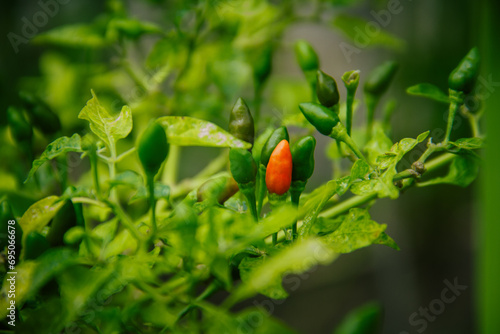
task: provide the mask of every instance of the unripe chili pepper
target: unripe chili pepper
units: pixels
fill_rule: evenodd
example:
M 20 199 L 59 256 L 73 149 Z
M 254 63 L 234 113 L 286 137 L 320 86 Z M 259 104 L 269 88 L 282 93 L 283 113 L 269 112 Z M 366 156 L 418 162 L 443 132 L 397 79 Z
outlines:
M 255 220 L 258 221 L 258 216 L 256 207 L 255 186 L 255 181 L 257 172 L 257 168 L 251 153 L 247 150 L 241 149 L 231 149 L 229 156 L 231 172 L 235 181 L 236 181 L 240 190 L 244 195 L 247 198 L 251 212 Z
M 269 160 L 266 172 L 266 186 L 270 194 L 284 195 L 289 190 L 292 179 L 292 170 L 293 166 L 292 157 L 288 141 L 283 139 L 275 148 Z
M 316 76 L 316 92 L 319 102 L 324 106 L 329 108 L 333 106 L 338 104 L 339 100 L 339 93 L 338 88 L 336 82 L 333 78 L 322 71 L 318 69 Z
M 26 237 L 25 242 L 25 246 L 24 250 L 23 255 L 24 260 L 33 260 L 37 258 L 47 250 L 50 248 L 50 244 L 45 237 L 36 231 L 31 231 Z
M 250 182 L 255 182 L 256 172 L 257 174 L 257 168 L 253 159 L 252 154 L 248 150 L 242 149 L 231 149 L 229 155 L 230 166 L 231 172 L 235 181 L 239 184 L 246 184 Z
M 331 134 L 334 127 L 338 125 L 340 122 L 338 115 L 333 111 L 321 105 L 314 103 L 300 103 L 299 107 L 301 111 L 307 120 L 322 134 L 327 136 Z
M 267 140 L 262 150 L 261 155 L 261 160 L 260 160 L 262 165 L 267 166 L 272 153 L 277 145 L 283 140 L 289 141 L 289 135 L 286 127 L 283 126 L 276 129 L 270 136 Z
M 461 61 L 459 64 L 451 73 L 448 80 L 449 88 L 454 90 L 463 92 L 466 94 L 470 93 L 472 90 L 476 81 L 479 71 L 480 56 L 477 47 L 473 47 L 468 53 Z
M 32 124 L 41 130 L 45 134 L 51 135 L 61 130 L 61 125 L 60 120 L 57 114 L 55 114 L 45 102 L 33 95 L 26 92 L 20 92 L 19 95 L 30 117 Z
M 293 164 L 292 175 L 292 182 L 299 181 L 306 182 L 311 176 L 314 170 L 314 152 L 316 144 L 316 139 L 312 136 L 305 136 L 296 142 L 292 147 L 291 151 Z
M 301 68 L 304 72 L 311 71 L 316 71 L 319 67 L 319 62 L 318 57 L 316 53 L 312 47 L 306 40 L 300 40 L 295 43 L 295 51 L 298 63 Z
M 383 94 L 388 88 L 393 78 L 396 73 L 398 68 L 398 64 L 394 61 L 387 61 L 374 69 L 368 76 L 364 86 L 364 91 L 373 95 L 379 96 Z
M 78 225 L 78 218 L 76 213 L 75 208 L 71 200 L 68 200 L 53 218 L 49 232 L 47 235 L 47 240 L 52 247 L 64 245 L 64 235 L 70 228 Z
M 341 123 L 337 114 L 331 110 L 319 104 L 313 103 L 302 103 L 298 106 L 306 118 L 320 133 L 345 143 L 353 152 L 358 158 L 367 161 L 366 159 L 356 144 L 347 133 L 347 130 L 342 123 Z
M 349 71 L 343 74 L 342 79 L 346 88 L 347 92 L 346 101 L 346 124 L 347 132 L 350 137 L 351 133 L 352 125 L 353 109 L 354 99 L 359 82 L 359 70 L 355 70 L 353 71 Z
M 254 74 L 254 78 L 256 85 L 262 85 L 266 81 L 270 74 L 272 70 L 272 59 L 273 49 L 271 45 L 269 45 L 263 48 L 258 58 L 254 63 L 253 74 Z
M 152 122 L 143 133 L 138 143 L 138 148 L 137 148 L 140 161 L 147 175 L 154 177 L 158 172 L 162 164 L 168 156 L 169 146 L 164 128 L 156 122 Z
M 22 111 L 12 106 L 10 106 L 7 111 L 7 118 L 11 129 L 12 135 L 17 142 L 31 142 L 33 135 L 33 130 L 31 125 L 24 116 Z
M 230 113 L 229 124 L 229 132 L 237 138 L 252 144 L 253 146 L 254 140 L 254 121 L 247 105 L 243 99 L 239 98 L 236 102 L 232 109 Z

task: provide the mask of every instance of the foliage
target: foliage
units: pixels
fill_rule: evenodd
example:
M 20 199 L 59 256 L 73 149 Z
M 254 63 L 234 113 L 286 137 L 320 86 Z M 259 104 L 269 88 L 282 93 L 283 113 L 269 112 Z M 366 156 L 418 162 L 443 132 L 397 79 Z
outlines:
M 450 97 L 429 83 L 408 87 L 408 93 L 446 103 L 463 113 L 471 123 L 472 137 L 434 143 L 427 130 L 415 138 L 391 139 L 388 121 L 369 123 L 362 139 L 352 136 L 348 110 L 356 109 L 362 102 L 354 99 L 338 105 L 338 92 L 330 111 L 343 133 L 328 150 L 337 177 L 302 195 L 303 185 L 292 184 L 292 204 L 287 203 L 290 193 L 279 199 L 258 197 L 265 208 L 259 216 L 251 208 L 266 184 L 252 182 L 251 197 L 228 182 L 228 148 L 250 150 L 256 163 L 261 161 L 260 153 L 275 126 L 296 126 L 299 132 L 289 137 L 292 144 L 301 133 L 313 134 L 313 127 L 300 112 L 298 103 L 316 103 L 315 74 L 308 70 L 302 83 L 269 78 L 275 49 L 283 48 L 292 54 L 293 48 L 281 45 L 282 35 L 291 24 L 302 20 L 321 22 L 321 12 L 350 1 L 318 1 L 311 16 L 302 16 L 293 2 L 247 1 L 153 1 L 167 18 L 166 22 L 152 23 L 135 18 L 120 1 L 109 1 L 107 11 L 93 22 L 58 27 L 37 36 L 32 41 L 47 48 L 40 58 L 41 77 L 24 81 L 21 88 L 43 97 L 61 120 L 62 130 L 46 134 L 35 124 L 34 140 L 18 142 L 5 132 L 5 146 L 17 163 L 0 172 L 13 182 L 4 184 L 2 201 L 10 203 L 24 235 L 17 248 L 26 249 L 31 231 L 46 237 L 58 226 L 54 223 L 67 204 L 74 208 L 75 224 L 62 231 L 64 246 L 52 247 L 30 259 L 21 251 L 16 257 L 17 282 L 16 306 L 20 319 L 16 327 L 19 332 L 54 333 L 77 328 L 86 333 L 136 332 L 141 333 L 234 333 L 240 330 L 250 333 L 293 333 L 292 329 L 260 310 L 249 308 L 239 312 L 230 311 L 233 306 L 258 294 L 280 300 L 290 295 L 282 286 L 283 277 L 333 262 L 339 255 L 377 244 L 400 250 L 387 225 L 373 221 L 368 210 L 371 203 L 379 198 L 397 199 L 403 190 L 445 183 L 466 187 L 477 177 L 480 162 L 475 151 L 485 144 L 476 126 L 481 113 L 472 116 L 451 92 Z M 135 145 L 152 119 L 164 128 L 171 152 L 155 178 L 143 174 Z M 227 130 L 229 109 L 240 95 L 247 99 L 256 123 L 255 144 L 243 141 Z M 211 162 L 199 161 L 200 169 L 196 175 L 179 180 L 180 152 L 187 146 L 219 148 L 220 156 Z M 374 304 L 362 308 L 346 319 L 336 333 L 365 333 L 364 327 L 372 329 L 381 310 Z M 299 99 L 293 110 L 277 123 L 262 111 L 271 108 L 272 101 L 289 101 L 288 97 Z M 331 22 L 349 37 L 361 19 L 339 15 Z M 400 50 L 405 43 L 384 31 L 371 44 Z M 131 56 L 146 38 L 155 41 L 143 58 Z M 69 56 L 76 51 L 100 56 L 87 64 Z M 409 161 L 410 152 L 427 139 L 427 148 L 417 160 Z M 7 294 L 8 263 L 1 271 L 3 295 Z M 0 299 L 0 316 L 5 319 L 9 299 Z M 208 297 L 220 290 L 223 303 L 213 303 Z M 448 173 L 437 178 L 432 172 L 449 165 Z M 263 90 L 275 92 L 269 101 L 264 101 Z M 353 163 L 347 170 L 338 162 L 343 159 Z M 313 97 L 302 94 L 309 86 Z M 290 239 L 289 227 L 298 227 Z M 401 171 L 402 162 L 412 166 Z M 435 153 L 441 153 L 437 158 L 427 159 Z M 254 327 L 256 317 L 262 320 Z

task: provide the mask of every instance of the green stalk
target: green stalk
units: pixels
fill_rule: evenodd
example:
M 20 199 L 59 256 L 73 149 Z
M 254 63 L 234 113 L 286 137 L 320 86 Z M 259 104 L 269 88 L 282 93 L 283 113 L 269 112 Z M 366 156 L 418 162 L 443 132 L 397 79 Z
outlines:
M 170 145 L 168 160 L 165 165 L 162 177 L 163 182 L 173 187 L 177 184 L 177 180 L 179 167 L 180 155 L 180 146 L 176 145 Z
M 151 217 L 152 231 L 150 239 L 153 243 L 156 238 L 157 231 L 156 214 L 155 210 L 156 204 L 154 188 L 154 176 L 152 175 L 147 175 L 147 180 L 149 195 L 150 208 L 151 212 Z
M 442 142 L 446 145 L 449 141 L 451 133 L 453 126 L 454 119 L 460 107 L 463 103 L 463 93 L 455 91 L 451 89 L 449 91 L 450 103 L 447 123 L 447 127 L 444 141 Z
M 283 194 L 284 195 L 279 195 L 272 193 L 270 193 L 268 197 L 272 209 L 276 208 L 280 206 L 284 203 L 286 202 L 287 197 L 287 193 Z M 273 245 L 277 245 L 277 237 L 278 233 L 277 232 L 272 234 L 272 241 Z
M 260 217 L 263 205 L 264 200 L 267 190 L 265 179 L 267 167 L 260 163 L 259 167 L 258 174 L 257 205 L 257 216 Z
M 291 201 L 294 206 L 298 209 L 299 205 L 300 197 L 305 188 L 306 182 L 298 181 L 293 181 L 290 189 L 291 197 Z M 298 238 L 298 228 L 297 219 L 296 217 L 295 221 L 292 226 L 292 241 Z
M 256 204 L 255 187 L 255 182 L 250 182 L 250 184 L 238 184 L 240 190 L 247 199 L 248 201 L 248 205 L 251 212 L 252 216 L 256 222 L 258 221 L 258 217 Z
M 352 92 L 349 88 L 347 91 L 346 104 L 346 125 L 347 133 L 350 137 L 351 135 L 352 124 L 353 112 L 353 106 L 355 94 L 356 91 Z
M 321 216 L 319 217 L 333 218 L 339 215 L 343 214 L 347 212 L 351 209 L 367 203 L 377 198 L 377 193 L 363 196 L 355 196 L 348 199 L 324 211 L 317 216 Z M 425 166 L 428 173 L 438 169 L 447 164 L 451 162 L 456 156 L 456 155 L 450 153 L 446 153 L 428 162 Z M 406 189 L 416 183 L 415 182 L 405 183 L 402 189 Z

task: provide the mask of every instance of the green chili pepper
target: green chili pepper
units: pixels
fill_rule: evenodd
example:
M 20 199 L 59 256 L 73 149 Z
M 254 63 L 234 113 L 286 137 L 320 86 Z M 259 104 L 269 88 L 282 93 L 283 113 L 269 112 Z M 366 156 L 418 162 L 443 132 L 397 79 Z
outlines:
M 155 208 L 156 206 L 156 202 L 154 192 L 154 177 L 158 172 L 169 153 L 169 146 L 164 128 L 156 122 L 151 122 L 140 138 L 138 145 L 138 155 L 146 175 L 146 182 L 148 187 L 151 217 L 152 232 L 150 238 L 150 243 L 155 241 L 157 229 Z
M 293 164 L 292 175 L 292 183 L 296 181 L 300 181 L 305 182 L 310 178 L 314 170 L 314 152 L 316 144 L 316 139 L 312 136 L 305 136 L 298 140 L 292 147 L 291 151 Z
M 229 155 L 230 166 L 231 172 L 235 181 L 239 184 L 245 184 L 251 182 L 255 182 L 256 172 L 257 174 L 257 169 L 251 153 L 247 150 L 243 149 L 231 149 Z
M 303 103 L 298 106 L 304 115 L 307 120 L 322 134 L 328 136 L 332 133 L 332 131 L 340 122 L 338 115 L 333 111 L 321 105 L 314 103 Z
M 451 73 L 448 80 L 449 88 L 454 90 L 463 92 L 467 94 L 471 92 L 473 88 L 479 73 L 479 68 L 480 58 L 478 49 L 474 46 L 468 53 L 461 61 L 459 64 Z
M 398 64 L 394 61 L 387 61 L 374 69 L 368 76 L 364 86 L 364 91 L 373 95 L 380 96 L 387 90 L 398 68 Z
M 350 137 L 351 133 L 352 125 L 353 109 L 354 99 L 357 89 L 359 82 L 359 70 L 355 70 L 353 71 L 349 71 L 343 74 L 342 79 L 346 88 L 347 92 L 346 103 L 346 124 L 347 132 Z
M 229 132 L 234 136 L 253 145 L 254 141 L 254 121 L 247 105 L 243 99 L 239 98 L 236 102 L 231 111 L 229 121 Z
M 316 77 L 316 91 L 319 102 L 324 106 L 329 108 L 333 106 L 338 104 L 339 100 L 339 93 L 336 82 L 333 78 L 322 71 L 318 69 Z
M 76 213 L 75 208 L 71 200 L 68 200 L 53 218 L 49 232 L 47 235 L 47 240 L 52 247 L 64 245 L 64 235 L 70 228 L 78 225 L 78 218 Z
M 268 78 L 272 70 L 272 61 L 273 49 L 270 44 L 262 49 L 260 53 L 258 58 L 253 62 L 254 66 L 253 71 L 254 78 L 256 85 L 262 85 Z
M 36 231 L 31 231 L 26 237 L 25 242 L 25 246 L 24 250 L 23 255 L 24 260 L 33 260 L 37 258 L 51 247 L 47 239 L 42 235 Z
M 150 176 L 154 177 L 158 172 L 161 166 L 167 157 L 169 150 L 169 146 L 164 128 L 156 122 L 151 122 L 140 138 L 137 149 L 140 161 L 148 177 Z
M 300 40 L 295 43 L 295 51 L 298 63 L 301 68 L 304 72 L 311 71 L 316 71 L 319 67 L 319 62 L 318 57 L 316 53 L 312 47 L 306 40 Z
M 255 186 L 255 181 L 257 172 L 257 168 L 251 153 L 247 150 L 241 149 L 231 149 L 229 156 L 231 172 L 235 181 L 236 181 L 241 192 L 244 194 L 248 201 L 251 212 L 255 220 L 258 220 L 258 216 L 256 207 Z
M 7 111 L 7 118 L 11 129 L 12 135 L 17 142 L 30 143 L 33 136 L 33 130 L 31 125 L 24 116 L 22 111 L 12 106 L 10 106 Z
M 306 183 L 311 176 L 314 170 L 314 152 L 316 144 L 316 139 L 312 136 L 305 136 L 298 140 L 293 146 L 291 150 L 293 164 L 292 173 L 292 181 L 290 191 L 292 203 L 298 207 L 301 193 L 304 191 Z M 289 234 L 286 234 L 288 238 L 294 240 L 297 236 L 297 223 L 296 220 L 292 227 L 291 238 Z
M 36 127 L 40 129 L 44 134 L 51 135 L 61 130 L 61 124 L 58 115 L 54 113 L 46 103 L 35 96 L 26 92 L 20 92 L 19 94 L 22 101 L 30 117 L 32 123 Z
M 347 133 L 347 130 L 342 123 L 341 123 L 337 114 L 331 110 L 319 104 L 313 103 L 300 103 L 299 108 L 309 122 L 322 134 L 343 142 L 349 147 L 358 158 L 367 161 L 363 154 L 361 152 L 356 144 Z
M 269 137 L 264 145 L 261 154 L 261 159 L 260 161 L 262 165 L 267 166 L 271 155 L 275 148 L 281 141 L 285 139 L 285 140 L 289 141 L 289 135 L 286 126 L 281 126 L 274 131 Z

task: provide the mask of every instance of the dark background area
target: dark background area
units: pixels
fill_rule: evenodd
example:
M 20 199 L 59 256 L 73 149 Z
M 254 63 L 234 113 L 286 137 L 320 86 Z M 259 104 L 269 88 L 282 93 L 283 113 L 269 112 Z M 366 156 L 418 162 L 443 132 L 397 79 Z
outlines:
M 273 314 L 303 333 L 329 333 L 349 311 L 369 301 L 379 301 L 384 309 L 383 333 L 416 333 L 417 328 L 409 323 L 410 315 L 440 297 L 445 285 L 444 280 L 455 280 L 468 288 L 433 321 L 428 324 L 427 333 L 473 333 L 476 325 L 474 318 L 475 281 L 474 276 L 475 232 L 478 221 L 478 181 L 466 189 L 449 186 L 440 186 L 409 190 L 396 201 L 380 200 L 371 210 L 373 219 L 388 226 L 387 231 L 402 249 L 398 252 L 383 246 L 375 246 L 341 256 L 328 267 L 320 267 L 300 278 L 300 285 L 287 300 L 279 304 L 273 303 Z M 382 49 L 368 48 L 353 57 L 352 63 L 347 63 L 337 45 L 344 39 L 338 31 L 308 23 L 291 27 L 285 37 L 285 42 L 291 43 L 299 37 L 308 39 L 317 49 L 326 70 L 337 78 L 345 71 L 356 68 L 365 73 L 382 61 L 396 58 L 400 63 L 400 70 L 388 95 L 399 100 L 393 120 L 395 141 L 404 137 L 414 137 L 428 129 L 445 128 L 446 107 L 430 101 L 406 95 L 405 88 L 420 82 L 430 82 L 446 90 L 448 74 L 471 47 L 479 43 L 479 10 L 474 1 L 451 1 L 417 0 L 402 2 L 404 8 L 401 14 L 394 16 L 386 29 L 406 41 L 406 48 L 400 52 L 391 52 Z M 18 54 L 14 52 L 6 36 L 9 31 L 19 33 L 23 25 L 22 16 L 31 17 L 38 9 L 36 1 L 11 1 L 2 3 L 0 13 L 0 96 L 1 124 L 5 123 L 6 106 L 16 102 L 19 78 L 40 75 L 38 60 L 44 49 L 30 44 L 20 45 Z M 103 10 L 103 1 L 74 1 L 62 6 L 59 14 L 50 20 L 40 31 L 73 22 L 89 22 Z M 280 49 L 275 59 L 275 72 L 280 73 L 296 73 L 297 77 L 301 75 L 289 49 Z M 359 4 L 353 9 L 346 8 L 340 9 L 371 19 L 370 12 L 372 8 L 385 8 L 382 1 L 372 1 Z M 318 157 L 319 171 L 315 172 L 311 187 L 330 176 L 331 172 L 327 159 Z M 470 136 L 465 122 L 454 132 L 454 136 Z M 197 157 L 195 152 L 186 151 L 183 158 L 188 163 Z M 258 303 L 267 307 L 270 303 L 259 297 L 246 304 Z M 320 141 L 319 147 L 326 145 Z

